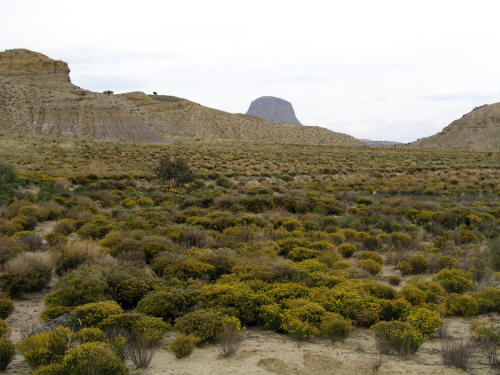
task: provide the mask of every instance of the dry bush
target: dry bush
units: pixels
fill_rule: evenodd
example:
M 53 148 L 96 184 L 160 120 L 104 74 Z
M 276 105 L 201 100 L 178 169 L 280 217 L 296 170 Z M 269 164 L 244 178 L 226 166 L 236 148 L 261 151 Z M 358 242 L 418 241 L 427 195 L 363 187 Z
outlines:
M 126 345 L 127 351 L 129 357 L 137 368 L 147 368 L 150 364 L 155 353 L 158 347 L 157 343 L 153 342 L 138 335 L 133 335 L 128 337 Z
M 56 273 L 60 276 L 68 271 L 79 267 L 83 265 L 87 265 L 109 263 L 111 257 L 103 252 L 100 247 L 91 242 L 84 242 L 76 241 L 68 244 L 61 250 L 53 253 L 52 255 L 55 265 Z
M 10 274 L 15 275 L 24 275 L 27 270 L 34 268 L 41 268 L 46 269 L 52 267 L 52 263 L 50 257 L 48 253 L 26 252 L 21 254 L 15 258 L 7 262 L 4 266 L 4 271 Z
M 227 357 L 235 353 L 243 339 L 243 337 L 239 329 L 235 325 L 230 324 L 223 329 L 218 335 L 217 340 L 220 346 L 220 351 L 221 349 L 220 356 L 223 357 Z
M 448 338 L 442 343 L 441 354 L 445 365 L 457 367 L 462 369 L 467 370 L 469 363 L 473 353 L 473 346 L 471 342 L 461 339 L 452 338 Z

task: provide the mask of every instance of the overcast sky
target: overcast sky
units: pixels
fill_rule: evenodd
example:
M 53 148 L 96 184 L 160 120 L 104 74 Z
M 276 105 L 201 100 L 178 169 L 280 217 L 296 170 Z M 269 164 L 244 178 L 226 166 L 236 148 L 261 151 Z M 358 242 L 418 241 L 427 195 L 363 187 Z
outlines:
M 278 96 L 292 102 L 297 116 L 303 124 L 322 126 L 361 138 L 407 142 L 439 131 L 450 122 L 479 105 L 500 101 L 500 1 L 422 0 L 308 1 L 254 0 L 245 2 L 234 0 L 96 1 L 0 0 L 0 49 L 28 48 L 69 63 L 72 82 L 84 88 L 97 91 L 110 90 L 121 92 L 140 90 L 184 97 L 207 106 L 231 112 L 246 112 L 251 101 L 262 95 Z

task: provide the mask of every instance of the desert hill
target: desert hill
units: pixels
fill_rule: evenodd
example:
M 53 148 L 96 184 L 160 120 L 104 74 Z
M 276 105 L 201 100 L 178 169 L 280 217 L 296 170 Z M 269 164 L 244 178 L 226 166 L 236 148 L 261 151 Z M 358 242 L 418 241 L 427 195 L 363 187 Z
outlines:
M 272 122 L 277 123 L 297 125 L 302 125 L 297 118 L 291 103 L 283 99 L 271 96 L 262 96 L 251 102 L 251 104 L 246 114 L 261 117 L 266 120 Z
M 500 103 L 496 103 L 489 105 L 484 105 L 476 108 L 459 119 L 454 121 L 446 127 L 440 132 L 432 136 L 420 139 L 408 145 L 412 148 L 444 148 L 463 149 L 473 151 L 496 151 L 500 150 Z
M 355 146 L 363 145 L 359 140 L 347 135 L 333 132 L 320 127 L 299 127 L 291 125 L 274 124 L 257 117 L 239 114 L 233 114 L 209 108 L 184 99 L 161 95 L 149 96 L 140 92 L 135 92 L 118 95 L 107 95 L 82 89 L 72 84 L 69 75 L 70 70 L 65 62 L 53 60 L 42 54 L 24 49 L 16 49 L 0 52 L 0 130 L 25 133 L 35 133 L 73 138 L 91 138 L 100 140 L 145 143 L 170 143 L 173 137 L 187 137 L 207 140 L 230 139 L 254 142 L 274 143 L 321 144 Z

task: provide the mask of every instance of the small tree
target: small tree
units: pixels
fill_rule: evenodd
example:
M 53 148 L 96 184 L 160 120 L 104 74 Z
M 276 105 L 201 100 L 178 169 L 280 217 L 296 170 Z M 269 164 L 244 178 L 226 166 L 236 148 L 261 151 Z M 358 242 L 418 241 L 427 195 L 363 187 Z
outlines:
M 154 171 L 158 178 L 166 182 L 170 187 L 174 187 L 181 186 L 194 180 L 195 176 L 194 172 L 190 168 L 184 159 L 180 158 L 172 158 L 168 156 L 163 156 L 160 160 L 159 164 Z
M 107 90 L 103 91 L 103 94 L 109 95 L 113 95 L 114 93 L 114 92 L 110 90 Z

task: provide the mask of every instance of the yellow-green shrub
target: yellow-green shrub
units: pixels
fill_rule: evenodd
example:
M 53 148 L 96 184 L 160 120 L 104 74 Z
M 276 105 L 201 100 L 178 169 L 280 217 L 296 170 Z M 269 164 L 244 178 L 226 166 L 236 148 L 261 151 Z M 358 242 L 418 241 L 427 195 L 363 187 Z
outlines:
M 319 331 L 321 335 L 329 338 L 333 340 L 337 340 L 342 339 L 349 335 L 354 329 L 352 322 L 348 319 L 346 319 L 339 314 L 335 313 L 326 313 L 323 317 L 319 326 Z
M 192 334 L 200 339 L 200 343 L 209 342 L 215 342 L 216 339 L 229 324 L 233 324 L 238 330 L 241 330 L 241 324 L 237 318 L 224 315 L 223 313 L 211 310 L 196 310 L 176 319 L 175 324 L 175 329 L 187 335 Z
M 127 367 L 123 364 L 117 355 L 108 344 L 100 342 L 90 342 L 78 346 L 74 348 L 69 349 L 62 360 L 62 367 L 67 374 L 91 374 L 114 375 L 126 375 L 128 371 Z
M 381 270 L 381 265 L 375 261 L 371 259 L 363 259 L 358 262 L 359 267 L 373 275 L 378 274 Z
M 465 295 L 455 294 L 457 293 L 452 293 L 446 297 L 444 301 L 444 308 L 446 315 L 471 316 L 479 314 L 479 305 L 477 301 L 473 297 Z
M 425 308 L 418 308 L 415 310 L 411 311 L 406 320 L 409 323 L 423 334 L 424 337 L 430 337 L 434 331 L 442 322 L 442 321 L 438 312 L 429 310 Z
M 72 335 L 70 329 L 63 327 L 58 327 L 51 331 L 38 334 L 29 337 L 18 344 L 19 349 L 31 367 L 36 368 L 43 365 L 47 365 L 61 360 L 64 354 L 68 349 L 70 345 Z
M 112 315 L 121 314 L 123 311 L 121 307 L 114 301 L 105 301 L 101 302 L 97 302 L 89 303 L 76 307 L 71 313 L 71 318 L 74 324 L 78 326 L 85 327 L 95 327 L 105 319 Z
M 106 338 L 105 334 L 104 333 L 101 329 L 97 328 L 93 328 L 88 327 L 90 328 L 83 328 L 76 333 L 75 335 L 75 339 L 77 339 L 80 343 L 95 342 L 99 341 L 104 342 Z
M 0 337 L 0 371 L 5 371 L 15 354 L 15 347 L 11 342 L 10 340 L 4 337 Z
M 470 279 L 470 275 L 463 271 L 459 269 L 442 269 L 438 274 L 433 277 L 433 280 L 438 282 L 444 288 L 450 293 L 462 293 L 468 290 L 472 289 L 472 282 Z
M 413 327 L 409 323 L 397 321 L 393 321 L 389 322 L 380 322 L 371 327 L 375 334 L 377 340 L 379 349 L 384 353 L 391 353 L 401 355 L 405 355 L 416 352 L 425 340 L 423 334 Z
M 191 354 L 193 350 L 199 339 L 193 335 L 180 334 L 172 341 L 169 347 L 169 350 L 174 353 L 177 358 L 182 358 L 187 356 Z
M 343 257 L 348 258 L 352 256 L 357 250 L 357 246 L 353 244 L 345 243 L 338 246 L 337 250 Z
M 10 298 L 4 297 L 5 298 L 0 298 L 0 319 L 5 319 L 13 312 L 14 308 L 14 304 L 12 300 Z

